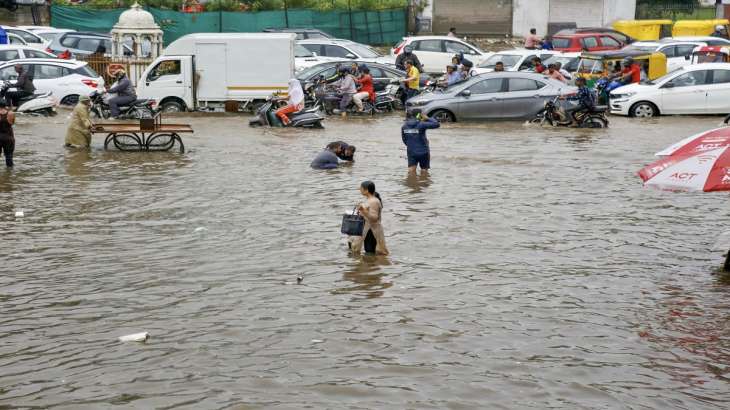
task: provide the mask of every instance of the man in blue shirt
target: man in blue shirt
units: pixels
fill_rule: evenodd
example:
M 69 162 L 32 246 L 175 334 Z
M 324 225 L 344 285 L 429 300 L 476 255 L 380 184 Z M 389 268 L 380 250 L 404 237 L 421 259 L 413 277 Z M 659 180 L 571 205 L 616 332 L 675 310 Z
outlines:
M 429 142 L 426 136 L 426 129 L 435 129 L 440 127 L 440 123 L 434 119 L 429 118 L 422 114 L 419 109 L 413 109 L 408 111 L 406 120 L 402 127 L 402 139 L 407 148 L 408 166 L 409 173 L 415 174 L 418 165 L 421 167 L 422 175 L 427 174 L 430 167 L 430 151 Z

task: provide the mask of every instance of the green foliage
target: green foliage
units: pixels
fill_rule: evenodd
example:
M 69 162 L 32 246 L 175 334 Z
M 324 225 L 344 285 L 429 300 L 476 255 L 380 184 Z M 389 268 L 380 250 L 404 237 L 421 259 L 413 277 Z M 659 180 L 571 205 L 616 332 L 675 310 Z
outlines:
M 286 0 L 286 6 L 290 9 L 312 9 L 320 11 L 339 10 L 347 10 L 351 8 L 355 10 L 379 10 L 395 8 L 403 8 L 407 6 L 407 0 Z M 213 0 L 205 4 L 205 11 L 248 11 L 283 10 L 285 6 L 285 0 Z M 90 0 L 80 5 L 74 5 L 68 0 L 53 0 L 53 4 L 64 6 L 71 6 L 95 9 L 129 8 L 136 0 Z M 180 10 L 182 0 L 138 0 L 139 4 L 143 6 L 163 9 Z

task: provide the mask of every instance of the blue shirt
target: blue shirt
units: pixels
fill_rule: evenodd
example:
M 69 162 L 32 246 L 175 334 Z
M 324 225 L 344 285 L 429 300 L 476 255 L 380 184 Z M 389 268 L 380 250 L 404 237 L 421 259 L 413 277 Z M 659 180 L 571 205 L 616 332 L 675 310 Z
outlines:
M 418 156 L 430 153 L 429 142 L 426 136 L 426 129 L 435 129 L 440 127 L 440 123 L 434 119 L 429 118 L 429 119 L 421 121 L 414 119 L 407 120 L 402 127 L 402 138 L 403 142 L 407 147 L 407 154 L 410 156 Z
M 447 84 L 450 85 L 454 84 L 462 80 L 463 78 L 459 72 L 455 71 L 450 74 L 447 74 Z
M 338 164 L 338 158 L 335 153 L 327 149 L 325 149 L 316 156 L 310 165 L 312 168 L 319 169 L 332 169 L 337 168 Z
M 591 108 L 595 106 L 595 96 L 591 90 L 586 87 L 580 87 L 576 97 L 582 107 L 587 108 Z

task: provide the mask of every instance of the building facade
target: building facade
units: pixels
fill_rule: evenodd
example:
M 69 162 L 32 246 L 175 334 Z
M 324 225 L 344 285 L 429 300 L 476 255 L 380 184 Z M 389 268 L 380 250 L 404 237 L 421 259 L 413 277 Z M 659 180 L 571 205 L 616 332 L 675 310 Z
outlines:
M 430 21 L 430 31 L 436 34 L 447 33 L 450 27 L 455 27 L 459 33 L 474 35 L 506 35 L 523 36 L 528 33 L 530 28 L 536 28 L 539 35 L 545 35 L 560 27 L 575 25 L 579 27 L 592 26 L 608 26 L 615 20 L 635 18 L 636 0 L 430 0 L 421 14 L 421 21 Z M 429 24 L 420 24 L 422 30 L 426 28 Z

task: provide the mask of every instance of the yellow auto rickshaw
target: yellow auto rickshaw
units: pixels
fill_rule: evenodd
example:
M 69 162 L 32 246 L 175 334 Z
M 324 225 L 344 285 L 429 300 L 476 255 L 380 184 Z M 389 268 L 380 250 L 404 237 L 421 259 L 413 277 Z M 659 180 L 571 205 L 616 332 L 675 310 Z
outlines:
M 585 52 L 581 54 L 581 58 L 578 65 L 576 76 L 586 78 L 588 87 L 593 87 L 596 81 L 599 79 L 621 71 L 621 63 L 625 58 L 630 57 L 641 66 L 642 72 L 642 80 L 653 80 L 667 73 L 667 59 L 665 54 L 658 52 L 649 52 L 637 50 L 611 50 L 607 51 Z
M 729 19 L 713 19 L 709 20 L 679 20 L 675 22 L 672 28 L 672 37 L 687 36 L 708 36 L 713 33 L 717 25 L 724 26 L 726 29 L 730 23 Z

